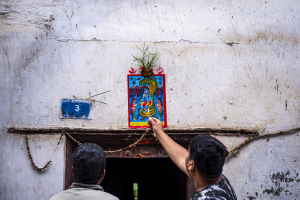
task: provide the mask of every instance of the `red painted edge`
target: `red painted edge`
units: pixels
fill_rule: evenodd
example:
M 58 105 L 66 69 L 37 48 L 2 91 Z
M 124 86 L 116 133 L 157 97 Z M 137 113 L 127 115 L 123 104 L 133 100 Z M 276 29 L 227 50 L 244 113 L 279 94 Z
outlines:
M 167 104 L 166 97 L 166 93 L 165 82 L 166 84 L 165 79 L 165 74 L 161 74 L 160 73 L 160 77 L 162 75 L 163 77 L 163 84 L 164 98 L 164 105 L 165 103 L 164 107 L 165 111 L 164 113 L 164 117 L 165 121 L 163 122 L 165 122 L 163 127 L 166 128 L 167 128 L 167 109 L 166 102 Z
M 129 84 L 129 76 L 133 76 L 130 74 L 128 74 L 127 77 L 127 87 L 128 91 L 127 89 L 128 96 L 127 101 L 128 99 L 128 127 L 131 128 L 130 125 L 130 99 Z

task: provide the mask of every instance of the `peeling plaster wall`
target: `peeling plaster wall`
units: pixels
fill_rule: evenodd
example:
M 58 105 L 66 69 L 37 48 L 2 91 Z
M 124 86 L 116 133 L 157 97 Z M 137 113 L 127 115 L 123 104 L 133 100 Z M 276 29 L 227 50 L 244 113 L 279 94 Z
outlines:
M 300 199 L 300 188 L 299 184 L 300 180 L 299 171 L 300 167 L 299 160 L 299 151 L 300 133 L 298 133 L 266 139 L 260 139 L 248 145 L 233 158 L 227 162 L 224 169 L 224 173 L 231 182 L 236 192 L 239 199 L 252 200 L 257 199 L 280 199 L 284 200 L 289 199 Z
M 297 0 L 283 1 L 160 1 L 39 1 L 30 0 L 26 1 L 0 1 L 0 8 L 0 137 L 1 141 L 0 190 L 0 199 L 47 199 L 54 194 L 63 190 L 64 172 L 64 142 L 58 147 L 48 170 L 40 174 L 33 170 L 27 156 L 24 136 L 7 133 L 7 127 L 86 127 L 115 129 L 127 128 L 127 104 L 126 75 L 133 64 L 132 56 L 138 53 L 137 46 L 142 46 L 144 41 L 154 43 L 163 53 L 156 66 L 163 67 L 166 74 L 167 92 L 168 124 L 169 128 L 235 128 L 258 129 L 261 135 L 279 132 L 300 127 L 299 35 L 300 31 L 299 20 L 300 5 Z M 285 199 L 285 195 L 292 199 L 298 199 L 300 188 L 298 183 L 299 163 L 299 141 L 298 132 L 276 138 L 258 140 L 248 145 L 234 158 L 227 163 L 225 171 L 234 185 L 239 199 Z M 108 90 L 113 91 L 95 98 L 109 104 L 93 104 L 94 120 L 81 120 L 59 119 L 61 98 L 84 98 Z M 43 166 L 50 158 L 59 136 L 40 135 L 29 137 L 33 157 L 38 166 Z M 218 137 L 229 148 L 233 148 L 244 140 L 240 137 Z M 19 189 L 18 193 L 14 192 L 15 187 Z

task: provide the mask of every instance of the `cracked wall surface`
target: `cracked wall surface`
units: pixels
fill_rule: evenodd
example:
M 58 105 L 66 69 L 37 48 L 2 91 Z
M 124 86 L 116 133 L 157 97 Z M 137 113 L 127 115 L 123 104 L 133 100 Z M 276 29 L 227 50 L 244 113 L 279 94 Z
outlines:
M 163 53 L 156 65 L 164 68 L 166 76 L 168 128 L 220 128 L 253 129 L 258 130 L 260 135 L 270 134 L 293 129 L 300 127 L 299 35 L 300 31 L 299 20 L 300 4 L 296 0 L 283 1 L 190 1 L 104 1 L 98 0 L 85 2 L 56 0 L 52 1 L 14 1 L 2 0 L 0 4 L 0 106 L 0 120 L 1 154 L 0 193 L 1 199 L 9 199 L 14 184 L 19 184 L 22 189 L 19 194 L 14 194 L 13 199 L 46 199 L 63 189 L 64 173 L 64 152 L 63 145 L 57 149 L 49 170 L 39 175 L 31 168 L 24 144 L 24 136 L 6 133 L 8 127 L 32 128 L 53 127 L 81 127 L 107 129 L 118 129 L 127 128 L 127 74 L 130 67 L 134 67 L 132 55 L 139 53 L 137 46 L 142 47 L 145 42 L 155 45 Z M 238 199 L 283 199 L 287 196 L 298 199 L 300 189 L 297 183 L 299 170 L 299 156 L 292 154 L 299 151 L 298 133 L 274 138 L 256 141 L 244 147 L 237 157 L 230 160 L 226 165 L 225 173 L 229 176 L 237 190 Z M 93 107 L 94 119 L 90 120 L 59 119 L 61 98 L 78 98 L 82 99 L 108 90 L 113 90 L 94 99 L 109 103 L 105 105 L 94 102 Z M 33 140 L 33 156 L 41 166 L 51 155 L 58 137 L 40 135 L 41 139 Z M 246 138 L 240 137 L 218 137 L 229 149 L 233 148 Z M 48 190 L 44 190 L 45 186 L 39 183 L 48 179 L 54 184 Z M 285 176 L 290 182 L 281 181 L 269 178 Z M 282 150 L 277 152 L 277 156 L 268 152 L 277 149 L 280 143 Z M 263 165 L 265 160 L 273 165 Z M 20 167 L 18 163 L 25 163 Z M 44 156 L 39 155 L 42 151 Z

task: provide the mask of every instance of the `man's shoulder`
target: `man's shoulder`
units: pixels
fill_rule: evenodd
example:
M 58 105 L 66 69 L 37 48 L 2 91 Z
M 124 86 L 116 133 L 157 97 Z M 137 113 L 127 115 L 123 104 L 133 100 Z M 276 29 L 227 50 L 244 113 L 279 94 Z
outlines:
M 78 197 L 82 197 L 82 198 L 87 200 L 91 199 L 100 198 L 103 200 L 118 200 L 120 199 L 111 194 L 100 190 L 86 189 L 78 190 L 72 189 L 68 189 L 55 195 L 50 198 L 50 200 L 70 200 L 74 199 L 74 196 Z
M 102 191 L 103 195 L 102 193 L 103 200 L 118 200 L 120 199 L 115 196 L 109 193 Z
M 222 179 L 217 184 L 211 185 L 206 188 L 205 188 L 199 192 L 194 194 L 193 200 L 208 200 L 206 199 L 215 200 L 223 199 L 230 200 L 237 200 L 234 190 L 230 184 L 229 180 L 223 175 L 222 174 Z
M 63 191 L 51 197 L 49 200 L 57 200 L 66 199 L 67 195 L 68 196 L 67 192 L 68 193 L 66 189 L 65 191 Z
M 194 195 L 193 200 L 209 200 L 207 199 L 214 200 L 219 200 L 223 199 L 230 200 L 232 199 L 228 193 L 222 188 L 217 185 L 213 185 L 204 189 L 200 192 Z
M 110 200 L 118 200 L 120 199 L 115 196 L 109 193 L 103 191 L 104 195 L 104 199 L 107 200 L 105 199 Z

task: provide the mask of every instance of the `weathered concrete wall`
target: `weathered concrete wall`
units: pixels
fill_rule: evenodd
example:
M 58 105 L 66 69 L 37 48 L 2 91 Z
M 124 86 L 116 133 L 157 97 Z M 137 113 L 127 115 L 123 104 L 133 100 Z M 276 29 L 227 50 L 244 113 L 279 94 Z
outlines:
M 300 4 L 296 0 L 280 1 L 174 1 L 41 1 L 30 0 L 28 1 L 0 1 L 0 90 L 1 170 L 0 179 L 2 183 L 0 187 L 0 199 L 46 199 L 63 189 L 64 153 L 63 143 L 56 150 L 52 164 L 46 172 L 39 174 L 31 168 L 27 155 L 24 136 L 8 134 L 7 127 L 66 127 L 127 128 L 127 104 L 126 75 L 133 65 L 132 54 L 138 54 L 137 46 L 142 46 L 144 41 L 155 43 L 158 49 L 163 50 L 163 55 L 156 65 L 165 68 L 167 88 L 168 127 L 173 128 L 193 128 L 198 127 L 221 128 L 241 128 L 258 129 L 262 135 L 300 127 L 299 39 L 299 18 Z M 282 191 L 278 197 L 273 193 L 267 192 L 274 184 L 268 176 L 282 172 L 288 178 L 295 177 L 299 170 L 299 155 L 293 153 L 299 151 L 299 137 L 295 134 L 271 139 L 267 144 L 264 139 L 248 145 L 239 155 L 228 163 L 225 170 L 229 175 L 236 188 L 239 199 L 253 199 L 256 191 L 263 198 L 284 199 Z M 107 90 L 113 91 L 95 98 L 108 103 L 108 105 L 94 103 L 94 120 L 72 120 L 59 118 L 61 98 L 84 98 Z M 31 136 L 33 156 L 39 166 L 44 165 L 51 156 L 59 136 L 40 136 Z M 283 184 L 279 186 L 291 192 L 289 197 L 296 198 L 299 193 L 299 187 L 294 180 L 292 189 Z M 243 140 L 242 138 L 220 138 L 230 149 Z M 20 192 L 12 194 L 14 187 L 21 188 Z M 275 150 L 281 160 L 275 163 Z M 271 164 L 267 166 L 261 163 L 266 160 Z M 282 151 L 278 152 L 278 145 L 282 146 Z M 257 188 L 263 182 L 263 187 Z
M 42 135 L 28 136 L 29 144 L 32 156 L 34 161 L 38 167 L 43 167 L 49 160 L 53 153 L 53 163 L 50 163 L 49 168 L 45 171 L 40 172 L 33 169 L 29 158 L 27 152 L 24 136 L 14 135 L 7 135 L 2 133 L 0 136 L 1 146 L 1 152 L 0 157 L 1 161 L 0 176 L 1 184 L 0 195 L 0 199 L 6 200 L 11 199 L 48 199 L 53 195 L 63 190 L 64 182 L 65 156 L 64 153 L 64 139 L 54 152 L 55 147 L 60 136 L 59 135 L 51 136 L 47 135 L 47 136 Z
M 299 159 L 299 153 L 300 131 L 298 133 L 271 138 L 258 140 L 248 145 L 233 158 L 226 163 L 224 173 L 231 182 L 236 192 L 239 199 L 253 200 L 256 199 L 280 199 L 284 200 L 289 199 L 300 199 L 300 188 L 299 184 L 300 180 L 299 171 L 300 166 Z

